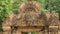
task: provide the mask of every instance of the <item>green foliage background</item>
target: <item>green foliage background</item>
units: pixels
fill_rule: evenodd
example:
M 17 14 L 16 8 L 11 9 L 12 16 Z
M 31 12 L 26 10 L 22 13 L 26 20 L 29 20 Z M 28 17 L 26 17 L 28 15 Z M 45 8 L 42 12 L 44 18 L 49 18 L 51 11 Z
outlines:
M 52 12 L 55 11 L 59 13 L 59 18 L 60 16 L 60 0 L 0 0 L 0 31 L 2 31 L 2 26 L 1 25 L 2 23 L 8 15 L 14 13 L 15 14 L 19 13 L 17 12 L 19 8 L 19 7 L 22 2 L 35 1 L 36 1 L 42 4 L 42 11 L 44 12 L 48 11 Z

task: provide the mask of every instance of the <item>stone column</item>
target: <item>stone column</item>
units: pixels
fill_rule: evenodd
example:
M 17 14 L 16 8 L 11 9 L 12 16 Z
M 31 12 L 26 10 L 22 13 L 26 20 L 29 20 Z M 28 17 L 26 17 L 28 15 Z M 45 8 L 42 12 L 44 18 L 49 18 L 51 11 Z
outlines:
M 58 26 L 49 26 L 49 29 L 50 33 L 48 34 L 58 34 Z
M 41 32 L 38 32 L 38 34 L 43 34 L 43 31 L 39 31 Z
M 16 32 L 16 34 L 23 34 L 20 32 Z
M 18 28 L 16 31 L 16 34 L 22 34 L 21 31 L 20 32 Z

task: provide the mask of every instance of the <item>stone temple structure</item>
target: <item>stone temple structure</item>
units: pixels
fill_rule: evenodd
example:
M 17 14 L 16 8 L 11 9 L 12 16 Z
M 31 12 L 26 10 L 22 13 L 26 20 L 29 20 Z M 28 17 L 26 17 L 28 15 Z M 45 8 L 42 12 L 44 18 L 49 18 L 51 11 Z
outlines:
M 41 7 L 40 3 L 33 1 L 35 2 L 25 2 L 20 5 L 19 9 L 18 14 L 13 14 L 9 15 L 6 19 L 2 24 L 3 32 L 3 34 L 23 34 L 23 32 L 28 32 L 30 34 L 32 34 L 30 32 L 37 32 L 39 34 L 58 34 L 59 25 L 58 14 L 58 13 L 53 12 L 51 13 L 47 11 L 46 13 L 42 13 L 41 9 L 42 5 Z

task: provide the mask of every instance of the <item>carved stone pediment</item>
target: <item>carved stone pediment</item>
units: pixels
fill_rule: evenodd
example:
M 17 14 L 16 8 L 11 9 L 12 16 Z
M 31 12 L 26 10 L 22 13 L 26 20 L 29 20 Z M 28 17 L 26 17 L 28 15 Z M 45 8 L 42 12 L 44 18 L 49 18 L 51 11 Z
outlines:
M 42 31 L 45 31 L 46 28 L 48 30 L 49 29 L 49 26 L 53 26 L 54 27 L 53 29 L 50 29 L 50 30 L 55 31 L 55 29 L 54 28 L 56 28 L 58 32 L 58 28 L 55 27 L 54 26 L 58 26 L 59 25 L 58 14 L 57 13 L 50 13 L 50 12 L 47 12 L 44 14 L 41 13 L 41 5 L 38 2 L 25 2 L 21 4 L 19 8 L 18 14 L 12 14 L 7 17 L 6 20 L 2 23 L 2 28 L 3 28 L 4 34 L 8 34 L 9 32 L 10 34 L 12 33 L 15 32 L 16 34 L 21 34 L 21 32 L 33 32 L 33 31 L 38 32 L 40 34 L 40 30 L 42 32 Z M 53 29 L 54 29 L 54 30 Z
M 26 3 L 22 3 L 20 7 L 18 16 L 14 19 L 15 21 L 14 20 L 14 25 L 23 26 L 35 26 L 33 25 L 38 26 L 39 25 L 42 26 L 44 24 L 42 22 L 44 21 L 40 19 L 41 15 L 40 17 L 41 13 L 41 5 L 39 3 L 35 2 L 24 2 Z M 40 7 L 40 8 L 39 9 L 39 7 Z M 41 24 L 42 25 L 40 25 L 40 24 Z

